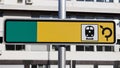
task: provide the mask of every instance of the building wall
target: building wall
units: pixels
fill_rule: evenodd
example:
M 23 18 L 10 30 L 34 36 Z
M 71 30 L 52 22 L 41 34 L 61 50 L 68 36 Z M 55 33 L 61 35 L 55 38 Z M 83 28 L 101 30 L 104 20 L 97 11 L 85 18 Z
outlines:
M 114 2 L 96 2 L 95 0 L 88 2 L 90 1 L 84 1 L 86 2 L 82 1 L 72 0 L 67 0 L 67 5 L 66 9 L 67 11 L 76 12 L 91 12 L 106 13 L 120 13 L 119 7 L 120 7 L 119 1 L 117 0 L 112 1 Z M 56 0 L 31 0 L 31 2 L 29 3 L 25 3 L 29 0 L 22 0 L 22 3 L 18 3 L 17 1 L 19 0 L 11 0 L 13 1 L 7 0 L 3 0 L 3 2 L 4 3 L 0 4 L 0 9 L 6 10 L 4 9 L 15 10 L 30 10 L 34 11 L 32 10 L 36 11 L 36 10 L 38 11 L 43 10 L 47 11 L 45 10 L 54 11 L 58 11 L 58 1 Z M 46 4 L 48 5 L 45 5 Z

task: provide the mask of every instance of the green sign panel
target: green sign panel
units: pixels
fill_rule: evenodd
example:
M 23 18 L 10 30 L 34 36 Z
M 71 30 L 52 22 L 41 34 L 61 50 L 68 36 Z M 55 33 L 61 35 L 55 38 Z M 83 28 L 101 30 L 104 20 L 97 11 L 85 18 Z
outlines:
M 9 42 L 36 42 L 37 38 L 36 40 L 37 36 L 36 38 L 37 33 L 36 35 L 37 31 L 36 28 L 37 26 L 36 21 L 6 21 L 5 25 L 6 24 L 5 28 L 6 26 L 5 30 L 6 34 L 5 38 L 6 36 L 6 40 L 4 41 Z

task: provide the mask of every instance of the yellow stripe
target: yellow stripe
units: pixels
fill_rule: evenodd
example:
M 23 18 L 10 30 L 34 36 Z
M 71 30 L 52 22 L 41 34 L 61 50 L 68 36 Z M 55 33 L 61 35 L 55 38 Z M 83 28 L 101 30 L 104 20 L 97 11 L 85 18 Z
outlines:
M 108 42 L 113 43 L 114 41 L 114 27 L 113 23 L 109 22 L 71 22 L 73 23 L 65 22 L 59 22 L 45 21 L 47 22 L 43 21 L 38 21 L 37 24 L 37 42 L 101 42 L 110 43 Z M 82 25 L 85 24 L 94 24 L 98 25 L 98 40 L 96 41 L 82 41 L 82 36 L 81 38 L 82 34 L 81 36 L 82 32 L 81 25 Z M 102 35 L 102 30 L 104 29 L 100 28 L 100 25 L 104 26 L 102 27 L 107 27 L 111 28 L 112 32 L 112 36 L 108 38 L 109 40 L 107 41 L 105 37 L 105 35 L 108 35 L 109 33 L 110 32 L 106 30 L 104 35 Z
M 37 29 L 37 41 L 40 42 L 38 41 L 43 42 L 80 42 L 81 41 L 80 38 L 81 33 L 80 35 L 81 31 L 80 28 L 81 28 L 79 23 L 75 24 L 76 23 L 70 23 L 66 22 L 64 23 L 56 22 L 58 23 L 54 22 L 38 22 Z

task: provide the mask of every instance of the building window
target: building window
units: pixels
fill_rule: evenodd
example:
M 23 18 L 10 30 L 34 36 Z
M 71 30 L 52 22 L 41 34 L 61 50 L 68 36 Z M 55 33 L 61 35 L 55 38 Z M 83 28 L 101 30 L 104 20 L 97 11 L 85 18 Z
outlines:
M 85 51 L 94 51 L 94 47 L 92 46 L 85 46 Z
M 79 1 L 85 1 L 83 0 L 76 0 Z
M 23 3 L 23 0 L 17 0 L 17 3 Z
M 94 2 L 94 0 L 76 0 L 79 1 L 85 1 L 90 2 Z
M 106 2 L 113 2 L 113 0 L 106 0 Z
M 58 51 L 58 47 L 60 46 L 57 45 L 52 45 L 52 50 L 54 51 Z M 66 45 L 66 51 L 70 51 L 70 45 Z
M 120 44 L 120 39 L 117 39 L 117 44 Z
M 97 51 L 103 51 L 103 46 L 97 46 Z
M 3 13 L 4 12 L 0 11 L 0 17 L 3 17 Z
M 33 66 L 32 64 L 30 68 L 47 68 L 47 65 L 39 64 L 34 64 Z
M 11 50 L 20 51 L 24 51 L 25 49 L 25 45 L 16 45 L 6 44 L 6 50 Z
M 113 2 L 113 0 L 95 0 L 98 2 Z
M 97 47 L 97 51 L 106 51 L 104 52 L 110 51 L 108 52 L 112 51 L 110 52 L 114 51 L 114 46 L 95 46 Z
M 105 51 L 114 51 L 114 47 L 112 46 L 105 46 Z
M 57 12 L 31 12 L 31 17 L 34 18 L 49 19 L 58 19 L 59 18 Z
M 25 45 L 16 45 L 16 50 L 25 50 Z
M 78 45 L 76 45 L 76 51 L 94 51 L 94 46 L 86 46 L 82 45 L 84 46 Z
M 32 65 L 31 68 L 37 68 L 37 65 Z
M 104 0 L 95 0 L 98 2 L 104 2 Z
M 40 15 L 39 17 L 44 19 L 47 18 L 49 19 L 52 18 L 51 15 Z
M 3 41 L 3 37 L 0 37 L 0 43 L 4 42 Z
M 84 46 L 81 46 L 77 45 L 76 47 L 76 51 L 84 51 Z
M 66 47 L 66 51 L 70 51 L 70 45 L 67 45 Z
M 85 0 L 88 1 L 95 1 L 93 0 Z
M 119 53 L 120 51 L 120 45 L 119 47 Z
M 15 45 L 6 45 L 6 50 L 15 50 Z
M 82 45 L 76 45 L 76 51 L 94 51 L 94 46 L 90 45 L 91 46 L 86 45 L 88 46 Z M 96 46 L 97 51 L 102 51 L 109 52 L 113 52 L 114 50 L 114 46 Z
M 58 46 L 56 45 L 52 45 L 52 50 L 54 51 L 58 51 Z

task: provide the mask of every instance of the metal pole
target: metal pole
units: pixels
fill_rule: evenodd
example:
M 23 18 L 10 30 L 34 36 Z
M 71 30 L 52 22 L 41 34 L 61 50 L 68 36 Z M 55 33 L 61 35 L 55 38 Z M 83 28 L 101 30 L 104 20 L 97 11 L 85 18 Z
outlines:
M 59 62 L 58 67 L 61 68 L 66 68 L 66 50 L 65 45 L 60 45 L 59 47 L 58 56 L 58 60 Z M 66 0 L 59 0 L 58 5 L 59 3 L 59 19 L 66 19 Z
M 65 45 L 60 45 L 59 48 L 59 53 L 58 51 L 59 56 L 58 54 L 59 62 L 58 67 L 61 68 L 66 68 L 66 50 Z
M 59 0 L 58 5 L 59 3 L 59 19 L 66 19 L 66 0 Z

